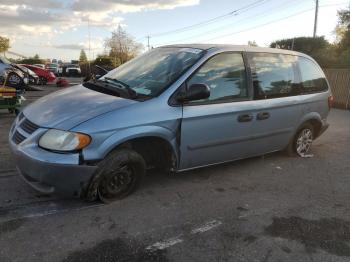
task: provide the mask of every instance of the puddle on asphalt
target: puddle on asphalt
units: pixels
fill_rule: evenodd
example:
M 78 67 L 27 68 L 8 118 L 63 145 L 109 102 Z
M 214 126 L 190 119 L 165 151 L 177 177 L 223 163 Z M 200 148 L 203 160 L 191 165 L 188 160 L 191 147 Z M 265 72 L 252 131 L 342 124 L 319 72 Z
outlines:
M 275 237 L 279 237 L 300 242 L 304 245 L 307 252 L 312 253 L 316 252 L 316 249 L 321 249 L 331 254 L 350 257 L 350 222 L 335 218 L 315 220 L 309 220 L 298 217 L 291 217 L 287 218 L 273 218 L 272 224 L 265 228 L 265 234 Z
M 169 261 L 166 256 L 166 250 L 146 250 L 146 247 L 144 245 L 140 245 L 132 240 L 126 240 L 119 238 L 115 238 L 117 239 L 105 240 L 91 248 L 73 252 L 66 257 L 62 262 L 88 262 L 103 261 L 107 262 L 111 261 L 149 262 L 167 262 Z

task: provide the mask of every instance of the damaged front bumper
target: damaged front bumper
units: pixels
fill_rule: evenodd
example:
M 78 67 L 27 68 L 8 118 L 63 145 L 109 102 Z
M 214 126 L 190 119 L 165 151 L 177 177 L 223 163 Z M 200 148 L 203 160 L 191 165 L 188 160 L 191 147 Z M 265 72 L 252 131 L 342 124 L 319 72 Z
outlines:
M 91 179 L 97 168 L 96 166 L 82 165 L 80 161 L 79 153 L 74 153 L 64 154 L 52 152 L 43 149 L 38 146 L 36 140 L 47 130 L 43 129 L 39 129 L 27 139 L 17 144 L 10 133 L 9 141 L 10 147 L 15 159 L 16 166 L 22 178 L 31 186 L 36 190 L 45 194 L 51 194 L 53 193 L 69 197 L 74 196 L 81 196 L 89 184 Z

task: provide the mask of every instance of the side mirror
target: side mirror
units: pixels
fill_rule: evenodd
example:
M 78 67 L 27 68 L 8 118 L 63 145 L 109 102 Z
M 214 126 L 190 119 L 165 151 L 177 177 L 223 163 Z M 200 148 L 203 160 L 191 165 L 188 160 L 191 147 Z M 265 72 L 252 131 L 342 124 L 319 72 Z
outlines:
M 186 92 L 183 92 L 179 93 L 176 99 L 179 102 L 186 102 L 199 100 L 208 98 L 210 95 L 210 89 L 208 86 L 208 85 L 201 83 L 196 83 L 198 84 L 193 84 L 190 86 L 189 87 Z

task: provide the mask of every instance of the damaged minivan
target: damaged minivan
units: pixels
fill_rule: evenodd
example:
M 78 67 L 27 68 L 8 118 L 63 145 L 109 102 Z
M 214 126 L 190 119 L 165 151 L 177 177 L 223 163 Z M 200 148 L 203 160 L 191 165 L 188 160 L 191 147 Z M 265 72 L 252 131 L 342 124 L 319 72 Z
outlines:
M 328 128 L 327 118 L 332 102 L 331 90 L 324 74 L 315 61 L 307 55 L 291 51 L 243 46 L 209 45 L 173 45 L 153 49 L 115 69 L 99 79 L 53 93 L 27 106 L 16 119 L 9 134 L 9 143 L 15 157 L 19 173 L 30 186 L 45 194 L 57 193 L 92 200 L 98 199 L 108 202 L 123 198 L 133 192 L 140 183 L 147 169 L 159 168 L 167 172 L 178 172 L 283 150 L 294 156 L 305 156 L 309 152 L 312 142 Z

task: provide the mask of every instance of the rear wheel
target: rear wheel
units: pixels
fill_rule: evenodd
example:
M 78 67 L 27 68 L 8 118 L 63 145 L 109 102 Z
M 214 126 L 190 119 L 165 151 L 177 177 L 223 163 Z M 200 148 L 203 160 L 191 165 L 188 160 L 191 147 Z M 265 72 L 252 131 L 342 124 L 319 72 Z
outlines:
M 293 139 L 290 143 L 287 149 L 288 154 L 293 156 L 297 155 L 302 157 L 308 154 L 311 148 L 313 140 L 314 140 L 314 130 L 313 126 L 309 123 L 305 123 L 298 131 Z
M 109 203 L 124 198 L 133 192 L 138 186 L 145 173 L 145 162 L 141 155 L 130 149 L 119 149 L 110 154 L 102 161 L 98 164 L 99 168 L 92 183 L 94 185 L 90 185 L 90 190 L 95 190 L 92 188 L 96 187 L 96 195 L 103 203 Z

